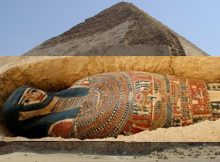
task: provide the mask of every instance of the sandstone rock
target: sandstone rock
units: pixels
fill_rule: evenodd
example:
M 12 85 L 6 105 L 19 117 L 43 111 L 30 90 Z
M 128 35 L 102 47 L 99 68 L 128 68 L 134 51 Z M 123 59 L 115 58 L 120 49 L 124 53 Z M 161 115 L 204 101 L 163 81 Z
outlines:
M 72 55 L 96 56 L 103 55 L 116 55 L 130 56 L 134 55 L 161 56 L 179 56 L 194 55 L 196 56 L 207 55 L 206 53 L 158 21 L 136 7 L 132 4 L 124 2 L 121 2 L 101 12 L 95 16 L 86 20 L 60 35 L 46 41 L 40 45 L 24 54 L 27 55 L 51 55 L 55 56 Z

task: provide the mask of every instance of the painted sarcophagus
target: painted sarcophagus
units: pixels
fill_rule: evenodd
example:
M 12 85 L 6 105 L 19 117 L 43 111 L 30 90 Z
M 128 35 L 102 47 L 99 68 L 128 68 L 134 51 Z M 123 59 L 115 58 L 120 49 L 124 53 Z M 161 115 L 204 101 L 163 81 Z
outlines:
M 64 138 L 77 138 L 82 139 L 93 138 L 116 137 L 121 134 L 126 135 L 131 135 L 146 130 L 153 130 L 159 128 L 165 128 L 179 126 L 185 126 L 205 120 L 217 120 L 220 116 L 220 84 L 216 83 L 207 83 L 201 80 L 182 79 L 174 76 L 143 72 L 116 72 L 114 73 L 103 73 L 84 78 L 76 82 L 69 89 L 54 93 L 45 92 L 34 88 L 24 86 L 19 88 L 10 96 L 5 104 L 3 111 L 3 118 L 8 128 L 16 135 L 31 137 L 40 137 L 51 136 L 56 137 L 60 136 Z

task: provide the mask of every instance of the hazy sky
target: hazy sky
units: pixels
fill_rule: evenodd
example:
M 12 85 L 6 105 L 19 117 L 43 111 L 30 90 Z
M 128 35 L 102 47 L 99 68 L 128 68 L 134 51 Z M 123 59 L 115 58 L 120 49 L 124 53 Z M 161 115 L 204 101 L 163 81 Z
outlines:
M 20 55 L 31 49 L 46 40 L 60 34 L 86 19 L 87 18 L 95 15 L 104 9 L 113 5 L 121 0 L 0 0 L 0 55 L 3 56 Z M 127 2 L 131 2 L 172 29 L 192 42 L 209 54 L 213 56 L 220 56 L 220 0 L 127 0 Z

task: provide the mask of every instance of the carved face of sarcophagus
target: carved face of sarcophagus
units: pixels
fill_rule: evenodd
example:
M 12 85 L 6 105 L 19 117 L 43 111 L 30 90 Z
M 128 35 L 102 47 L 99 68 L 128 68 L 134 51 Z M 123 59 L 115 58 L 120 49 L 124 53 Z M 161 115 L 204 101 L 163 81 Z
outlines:
M 214 120 L 220 118 L 220 84 L 216 83 L 207 83 L 201 80 L 181 79 L 174 76 L 143 72 L 117 72 L 113 73 L 107 73 L 99 74 L 84 78 L 76 82 L 69 88 L 60 92 L 52 93 L 45 92 L 37 89 L 25 86 L 19 88 L 10 96 L 5 104 L 3 111 L 3 118 L 6 125 L 14 134 L 29 137 L 39 137 L 52 136 L 56 137 L 60 136 L 64 138 L 77 138 L 81 139 L 92 138 L 116 137 L 121 134 L 130 135 L 146 130 L 153 130 L 159 128 L 166 128 L 176 126 L 186 126 L 204 120 Z

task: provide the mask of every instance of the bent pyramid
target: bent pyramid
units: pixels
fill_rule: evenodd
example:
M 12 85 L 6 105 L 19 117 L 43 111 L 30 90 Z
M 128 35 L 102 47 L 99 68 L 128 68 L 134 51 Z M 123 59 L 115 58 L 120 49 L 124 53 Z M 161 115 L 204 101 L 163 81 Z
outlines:
M 25 55 L 38 55 L 56 56 L 63 55 L 81 55 L 85 56 L 100 55 L 106 56 L 119 55 L 128 55 L 163 56 L 169 56 L 206 55 L 206 53 L 161 23 L 139 9 L 132 4 L 124 2 L 121 2 L 103 11 L 91 18 L 85 20 L 85 22 L 79 24 L 69 30 L 58 36 L 48 40 L 35 48 L 24 54 Z

